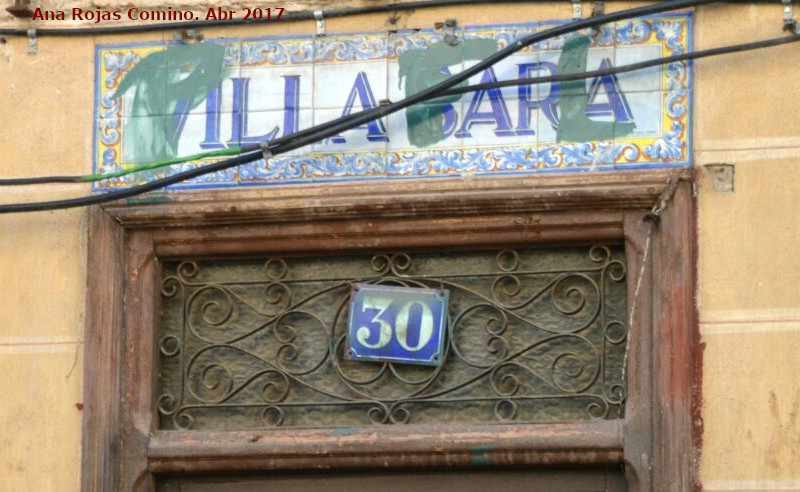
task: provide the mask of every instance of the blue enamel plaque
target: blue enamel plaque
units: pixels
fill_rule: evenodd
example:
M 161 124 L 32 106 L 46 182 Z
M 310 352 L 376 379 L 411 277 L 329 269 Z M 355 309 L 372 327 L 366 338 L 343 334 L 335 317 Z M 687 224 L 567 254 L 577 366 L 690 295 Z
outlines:
M 425 365 L 441 365 L 448 298 L 448 291 L 423 288 L 411 288 L 362 284 L 358 284 L 351 300 L 348 333 L 350 358 L 356 360 L 394 362 Z

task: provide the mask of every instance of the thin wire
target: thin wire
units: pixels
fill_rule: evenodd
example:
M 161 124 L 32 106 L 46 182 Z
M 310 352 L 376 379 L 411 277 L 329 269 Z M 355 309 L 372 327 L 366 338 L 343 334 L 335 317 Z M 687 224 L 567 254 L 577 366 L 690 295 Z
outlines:
M 714 3 L 707 0 L 674 0 L 666 2 L 634 8 L 580 20 L 535 33 L 521 39 L 463 71 L 435 85 L 397 102 L 375 108 L 330 122 L 329 127 L 322 131 L 317 127 L 309 130 L 317 133 L 299 138 L 295 138 L 296 134 L 285 138 L 291 141 L 277 146 L 275 141 L 264 144 L 266 149 L 273 155 L 284 153 L 354 128 L 373 120 L 396 112 L 423 101 L 438 96 L 444 91 L 466 80 L 529 45 L 544 40 L 606 23 L 705 4 Z M 50 210 L 83 206 L 108 202 L 137 195 L 165 187 L 186 180 L 238 166 L 260 159 L 264 154 L 260 151 L 254 151 L 231 159 L 188 170 L 144 184 L 103 194 L 54 201 L 0 205 L 0 213 L 24 212 Z
M 472 85 L 459 88 L 454 88 L 443 92 L 441 96 L 458 94 L 494 88 L 554 82 L 561 82 L 600 77 L 635 71 L 682 61 L 687 61 L 714 56 L 777 46 L 800 41 L 800 34 L 771 39 L 686 53 L 659 58 L 621 66 L 578 73 L 561 74 L 552 76 L 508 80 Z
M 551 38 L 608 23 L 668 11 L 691 7 L 703 4 L 715 3 L 715 0 L 674 0 L 625 10 L 599 16 L 583 19 L 535 33 L 518 40 L 463 71 L 435 85 L 418 92 L 400 101 L 352 115 L 352 119 L 342 117 L 328 123 L 329 128 L 339 129 L 330 134 L 326 127 L 324 138 L 369 122 L 379 117 L 388 115 L 423 101 L 439 96 L 445 91 L 470 78 L 527 46 Z M 315 127 L 286 137 L 302 139 L 319 129 Z M 243 147 L 244 151 L 257 149 L 259 145 L 255 144 L 248 147 Z M 349 122 L 356 122 L 350 126 Z
M 781 45 L 800 41 L 800 35 L 793 35 L 773 39 L 709 49 L 654 59 L 632 64 L 591 71 L 532 78 L 518 79 L 473 85 L 460 88 L 449 89 L 442 94 L 435 96 L 458 94 L 503 87 L 581 80 L 630 72 L 672 63 Z M 179 163 L 227 155 L 237 155 L 254 148 L 231 147 L 231 148 L 192 155 L 129 168 L 111 173 L 69 176 L 45 176 L 41 177 L 0 179 L 0 186 L 72 182 L 95 182 L 118 177 L 147 170 L 156 169 Z M 318 131 L 330 126 L 331 122 L 308 130 Z M 274 141 L 276 145 L 282 143 L 279 139 Z
M 632 64 L 591 71 L 532 78 L 516 79 L 473 85 L 450 89 L 436 96 L 461 94 L 494 88 L 571 81 L 620 74 L 673 63 L 781 45 L 800 41 L 800 34 L 766 40 L 698 51 L 654 59 Z M 230 148 L 187 156 L 133 167 L 111 173 L 68 176 L 47 176 L 31 178 L 22 178 L 0 179 L 0 186 L 72 182 L 96 182 L 148 170 L 156 169 L 176 164 L 213 157 L 241 154 L 244 150 L 256 150 L 252 148 L 230 147 Z M 310 129 L 324 129 L 325 125 Z
M 623 19 L 667 10 L 671 10 L 708 2 L 707 0 L 676 0 L 671 2 L 636 8 L 577 21 L 525 37 L 497 52 L 468 69 L 436 85 L 419 92 L 399 102 L 338 118 L 318 126 L 297 132 L 291 135 L 270 141 L 270 148 L 275 148 L 314 135 L 332 128 L 339 128 L 331 136 L 412 105 L 439 96 L 441 92 L 467 79 L 530 44 L 573 31 Z M 45 176 L 37 178 L 18 178 L 0 181 L 0 185 L 40 184 L 49 181 Z M 87 179 L 82 176 L 56 176 L 49 182 L 79 182 Z M 242 147 L 241 152 L 260 150 L 261 143 Z M 355 126 L 349 126 L 352 121 L 359 121 Z M 151 168 L 160 167 L 157 162 Z M 321 138 L 317 137 L 311 143 Z
M 109 179 L 143 171 L 157 169 L 171 165 L 213 157 L 237 155 L 242 154 L 242 149 L 237 146 L 228 148 L 171 159 L 148 164 L 145 164 L 114 172 L 102 174 L 92 174 L 79 177 L 81 182 L 94 182 Z M 2 182 L 0 179 L 0 186 Z
M 315 19 L 314 12 L 302 11 L 282 14 L 279 20 L 258 19 L 204 20 L 197 20 L 138 25 L 91 27 L 63 28 L 42 28 L 35 31 L 36 36 L 86 36 L 109 35 L 137 33 L 172 30 L 182 30 L 253 25 L 278 22 L 289 22 Z M 420 9 L 422 8 L 510 3 L 519 3 L 518 0 L 435 0 L 431 1 L 419 1 L 376 6 L 336 9 L 322 10 L 323 18 L 330 18 Z M 8 28 L 0 28 L 0 36 L 28 36 L 28 29 Z M 724 3 L 776 3 L 776 0 L 724 0 Z M 550 0 L 534 0 L 544 2 Z
M 172 165 L 214 157 L 238 155 L 242 153 L 241 147 L 236 146 L 223 149 L 190 155 L 157 162 L 139 165 L 117 171 L 106 173 L 100 173 L 84 175 L 60 176 L 45 176 L 29 178 L 10 178 L 0 179 L 0 186 L 23 185 L 54 183 L 70 183 L 95 182 L 123 176 L 148 170 L 156 169 Z
M 308 11 L 281 14 L 280 20 L 261 19 L 197 20 L 138 25 L 69 28 L 48 28 L 36 29 L 35 36 L 87 36 L 125 34 L 157 31 L 225 27 L 298 21 L 315 19 L 314 12 Z M 331 18 L 419 9 L 424 8 L 471 5 L 478 5 L 505 3 L 515 3 L 515 0 L 429 0 L 375 6 L 322 10 L 322 18 Z M 28 29 L 0 28 L 0 36 L 28 36 Z

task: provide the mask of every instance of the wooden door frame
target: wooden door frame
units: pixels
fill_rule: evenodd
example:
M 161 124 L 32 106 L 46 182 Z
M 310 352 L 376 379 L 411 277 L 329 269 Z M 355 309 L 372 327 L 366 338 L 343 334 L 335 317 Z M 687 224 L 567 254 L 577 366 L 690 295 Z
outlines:
M 84 491 L 154 491 L 156 474 L 281 470 L 451 466 L 623 464 L 631 491 L 691 490 L 697 484 L 696 455 L 700 427 L 692 405 L 699 400 L 698 337 L 694 299 L 695 232 L 691 169 L 679 169 L 528 176 L 402 180 L 277 186 L 254 189 L 161 194 L 96 208 L 90 211 L 82 481 Z M 594 242 L 624 242 L 627 256 L 628 313 L 631 322 L 628 346 L 628 394 L 624 419 L 562 424 L 435 426 L 368 426 L 344 434 L 331 429 L 240 431 L 157 431 L 154 426 L 155 315 L 158 307 L 158 262 L 160 258 L 253 256 L 272 253 L 446 247 L 451 245 L 586 244 Z M 655 220 L 649 214 L 657 201 L 667 205 Z

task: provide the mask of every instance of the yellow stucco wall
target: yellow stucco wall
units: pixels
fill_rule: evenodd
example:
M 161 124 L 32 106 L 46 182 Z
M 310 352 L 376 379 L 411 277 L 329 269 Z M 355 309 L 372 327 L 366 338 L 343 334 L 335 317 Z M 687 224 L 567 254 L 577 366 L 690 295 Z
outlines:
M 738 54 L 697 63 L 695 75 L 696 166 L 724 162 L 735 165 L 735 192 L 715 193 L 708 174 L 699 186 L 699 286 L 700 330 L 705 344 L 703 394 L 704 443 L 702 454 L 702 477 L 705 490 L 800 490 L 800 281 L 800 207 L 797 201 L 800 185 L 796 172 L 800 169 L 800 94 L 796 89 L 780 90 L 784 87 L 797 87 L 800 80 L 800 50 L 792 45 L 769 51 Z M 777 6 L 728 5 L 701 9 L 697 16 L 696 37 L 698 47 L 708 47 L 776 36 L 779 22 Z
M 800 490 L 800 254 L 800 207 L 795 196 L 800 195 L 800 97 L 800 47 L 791 45 L 769 50 L 703 60 L 695 63 L 695 159 L 697 167 L 715 163 L 735 164 L 735 192 L 716 193 L 707 174 L 698 184 L 699 228 L 698 300 L 702 338 L 704 343 L 702 480 L 706 490 Z M 85 210 L 0 216 L 0 373 L 4 382 L 0 407 L 0 491 L 73 491 L 79 488 L 82 386 L 84 295 L 87 267 Z M 165 39 L 172 32 L 121 37 L 41 38 L 37 55 L 27 55 L 27 39 L 16 38 L 0 43 L 0 149 L 0 176 L 87 173 L 91 168 L 94 43 Z M 778 36 L 781 25 L 780 6 L 723 5 L 703 7 L 697 12 L 694 43 L 697 49 Z M 457 17 L 462 24 L 504 22 L 571 17 L 571 8 L 566 1 L 557 4 L 420 11 L 402 20 L 401 27 L 426 27 L 446 17 Z M 46 199 L 87 193 L 87 186 L 65 185 L 3 190 L 2 202 Z M 207 37 L 246 36 L 313 31 L 312 22 L 204 31 Z M 328 20 L 330 31 L 386 29 L 386 16 Z M 0 25 L 25 26 L 1 12 Z M 299 1 L 285 5 L 297 9 L 315 4 Z M 82 4 L 71 0 L 63 0 L 50 8 Z M 611 8 L 624 8 L 630 4 L 616 2 Z M 364 4 L 353 1 L 339 6 Z

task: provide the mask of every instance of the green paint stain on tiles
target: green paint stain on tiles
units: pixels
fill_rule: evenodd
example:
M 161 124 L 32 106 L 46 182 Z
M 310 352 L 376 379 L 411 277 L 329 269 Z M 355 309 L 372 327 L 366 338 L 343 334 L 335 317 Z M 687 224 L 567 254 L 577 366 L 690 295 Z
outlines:
M 133 89 L 131 117 L 125 124 L 124 162 L 151 162 L 174 158 L 178 151 L 178 142 L 187 114 L 205 100 L 209 91 L 218 86 L 227 75 L 223 65 L 225 45 L 217 43 L 197 43 L 176 46 L 148 55 L 125 74 L 113 97 L 117 97 Z
M 605 140 L 610 140 L 628 135 L 632 132 L 635 126 L 633 122 L 622 123 L 593 121 L 587 115 L 588 94 L 585 80 L 560 82 L 559 109 L 560 117 L 557 129 L 557 141 L 583 142 Z M 590 38 L 586 36 L 577 36 L 565 42 L 563 50 L 559 58 L 557 68 L 559 74 L 583 73 L 587 69 Z
M 425 50 L 412 50 L 399 55 L 399 77 L 401 82 L 405 79 L 405 93 L 407 97 L 452 77 L 446 67 L 469 61 L 482 60 L 498 50 L 497 42 L 492 39 L 466 39 L 454 47 L 443 42 L 433 44 Z M 581 142 L 610 140 L 631 134 L 636 126 L 633 122 L 594 121 L 587 116 L 587 107 L 589 98 L 585 79 L 559 83 L 559 123 L 557 129 L 557 141 Z M 443 140 L 448 136 L 445 128 L 448 105 L 459 101 L 463 96 L 458 94 L 437 98 L 411 107 L 406 110 L 406 118 L 409 142 L 421 149 Z M 590 37 L 578 36 L 566 41 L 558 62 L 557 74 L 567 74 L 585 72 L 587 68 Z M 468 82 L 464 82 L 455 87 L 464 87 Z
M 398 74 L 401 82 L 405 78 L 405 95 L 408 97 L 452 77 L 444 68 L 465 62 L 482 60 L 498 50 L 497 42 L 492 39 L 465 39 L 455 46 L 442 42 L 436 43 L 424 50 L 411 50 L 400 55 Z M 409 142 L 413 145 L 422 148 L 432 145 L 445 139 L 445 112 L 447 105 L 461 99 L 462 95 L 457 94 L 427 101 L 406 109 L 406 118 Z M 462 87 L 466 85 L 466 81 L 455 87 Z
M 219 86 L 229 71 L 223 67 L 225 45 L 218 43 L 197 43 L 175 46 L 148 55 L 125 74 L 115 93 L 115 97 L 133 90 L 130 117 L 125 123 L 125 137 L 122 162 L 133 163 L 163 161 L 177 156 L 179 139 L 188 113 L 204 102 L 209 91 Z M 405 93 L 407 97 L 452 77 L 446 67 L 484 59 L 498 50 L 497 40 L 492 39 L 463 39 L 456 47 L 443 42 L 435 43 L 426 49 L 407 51 L 399 56 L 399 80 L 405 82 Z M 561 82 L 559 90 L 559 123 L 557 129 L 557 141 L 583 142 L 609 140 L 631 134 L 635 126 L 632 122 L 593 121 L 587 115 L 588 94 L 585 80 Z M 448 137 L 447 110 L 464 96 L 457 94 L 433 99 L 408 108 L 406 114 L 409 142 L 419 148 L 428 147 Z M 586 71 L 590 39 L 586 36 L 578 36 L 566 41 L 558 62 L 558 73 L 566 74 Z

